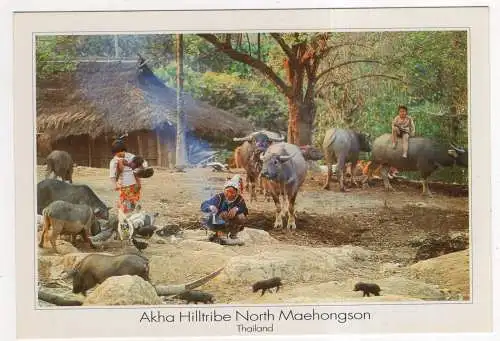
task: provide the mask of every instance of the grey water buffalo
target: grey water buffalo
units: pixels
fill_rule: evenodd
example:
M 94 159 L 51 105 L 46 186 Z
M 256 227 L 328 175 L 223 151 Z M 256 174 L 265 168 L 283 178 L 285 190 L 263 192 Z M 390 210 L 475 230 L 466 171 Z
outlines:
M 263 164 L 261 174 L 264 179 L 264 183 L 276 206 L 276 217 L 274 225 L 275 228 L 281 228 L 285 214 L 282 210 L 282 206 L 280 202 L 280 196 L 283 196 L 283 206 L 288 200 L 288 206 L 287 210 L 288 216 L 287 229 L 296 229 L 294 204 L 300 188 L 304 182 L 307 174 L 307 162 L 298 146 L 284 142 L 272 144 L 262 156 Z
M 422 191 L 423 195 L 432 195 L 429 188 L 427 179 L 433 172 L 439 168 L 448 167 L 455 165 L 462 167 L 468 167 L 468 150 L 452 145 L 448 146 L 424 137 L 411 137 L 409 140 L 407 159 L 402 157 L 402 147 L 400 143 L 394 148 L 392 147 L 391 134 L 384 134 L 373 141 L 372 162 L 369 167 L 367 175 L 363 181 L 366 184 L 371 177 L 373 171 L 377 166 L 381 165 L 381 174 L 384 184 L 386 190 L 393 190 L 388 177 L 389 169 L 391 166 L 396 168 L 400 171 L 416 171 L 420 172 L 423 187 Z
M 103 282 L 108 278 L 114 276 L 135 275 L 139 276 L 149 282 L 149 263 L 148 259 L 139 255 L 135 254 L 108 255 L 102 254 L 90 254 L 79 262 L 75 268 L 67 272 L 63 278 L 73 278 L 73 293 L 77 294 L 81 293 L 86 297 L 86 291 Z
M 93 246 L 89 237 L 91 233 L 94 235 L 100 233 L 100 225 L 94 214 L 93 210 L 88 205 L 82 204 L 74 204 L 59 200 L 57 200 L 48 205 L 42 212 L 43 220 L 43 229 L 40 242 L 38 247 L 43 248 L 45 240 L 51 228 L 50 242 L 54 251 L 57 252 L 56 245 L 56 241 L 59 235 L 64 234 L 71 235 L 74 244 L 76 235 L 81 235 L 86 242 Z
M 340 187 L 340 191 L 345 192 L 344 181 L 344 176 L 346 164 L 350 162 L 351 172 L 352 175 L 354 172 L 354 167 L 356 167 L 360 152 L 370 152 L 371 150 L 369 135 L 349 129 L 332 128 L 326 131 L 323 143 L 323 151 L 327 167 L 327 171 L 326 180 L 323 189 L 330 189 L 330 182 L 332 175 L 332 165 L 337 163 L 336 174 Z M 349 177 L 351 182 L 354 180 L 353 177 Z
M 41 215 L 44 208 L 54 201 L 61 200 L 75 204 L 85 204 L 91 207 L 94 210 L 96 217 L 107 220 L 109 219 L 109 207 L 102 201 L 98 197 L 88 185 L 79 185 L 71 184 L 55 179 L 46 179 L 41 181 L 37 185 L 37 214 Z
M 60 177 L 63 181 L 67 181 L 72 184 L 73 166 L 73 160 L 71 156 L 68 152 L 60 150 L 54 150 L 47 156 L 46 161 L 46 179 L 50 177 L 53 173 L 55 178 Z
M 109 255 L 96 253 L 92 253 L 85 257 L 71 269 L 63 271 L 61 278 L 64 279 L 73 278 L 73 294 L 81 293 L 85 296 L 87 291 L 99 284 L 103 283 L 106 279 L 114 276 L 133 275 L 139 276 L 145 280 L 150 282 L 150 272 L 149 261 L 145 256 L 131 253 L 116 255 Z M 155 285 L 156 292 L 160 296 L 178 295 L 188 290 L 191 290 L 203 285 L 220 274 L 224 268 L 223 267 L 207 275 L 188 283 L 173 285 Z
M 235 162 L 237 166 L 246 170 L 247 185 L 251 194 L 250 201 L 256 200 L 255 184 L 258 180 L 260 183 L 260 193 L 263 194 L 263 185 L 259 178 L 260 172 L 262 168 L 262 162 L 260 159 L 260 155 L 265 152 L 268 147 L 273 143 L 283 141 L 285 138 L 273 132 L 262 130 L 250 134 L 241 138 L 233 138 L 233 141 L 245 142 L 235 150 Z
M 300 146 L 300 148 L 304 157 L 306 161 L 316 161 L 320 160 L 324 158 L 324 153 L 319 149 L 313 146 L 309 145 L 302 145 L 304 146 Z

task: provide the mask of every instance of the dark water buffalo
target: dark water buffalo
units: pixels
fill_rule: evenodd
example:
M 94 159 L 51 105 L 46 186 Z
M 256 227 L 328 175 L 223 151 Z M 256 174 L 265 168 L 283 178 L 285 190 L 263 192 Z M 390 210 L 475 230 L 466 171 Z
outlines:
M 292 144 L 281 142 L 272 144 L 262 156 L 263 164 L 261 174 L 265 181 L 266 188 L 272 197 L 276 207 L 276 219 L 274 225 L 275 228 L 281 228 L 283 223 L 283 219 L 286 214 L 282 210 L 282 206 L 280 202 L 280 195 L 289 202 L 287 211 L 288 215 L 287 229 L 296 229 L 295 218 L 295 212 L 294 208 L 296 197 L 301 186 L 305 180 L 307 172 L 307 162 L 303 157 L 302 152 L 298 146 Z M 287 202 L 283 199 L 283 206 Z
M 324 157 L 324 153 L 319 149 L 313 146 L 309 145 L 302 145 L 304 146 L 300 146 L 300 148 L 304 157 L 306 161 L 315 161 L 322 160 Z
M 49 205 L 52 201 L 60 200 L 76 204 L 85 204 L 91 207 L 98 218 L 109 220 L 109 208 L 104 202 L 103 203 L 88 185 L 77 185 L 54 179 L 46 179 L 41 181 L 37 185 L 37 214 L 42 214 L 43 209 Z
M 131 253 L 118 255 L 110 255 L 93 253 L 82 259 L 73 269 L 63 272 L 62 279 L 73 278 L 73 294 L 81 293 L 86 296 L 86 291 L 104 282 L 107 278 L 115 276 L 132 275 L 136 275 L 142 277 L 145 281 L 150 281 L 149 274 L 150 269 L 148 259 L 141 255 Z M 223 267 L 213 272 L 189 283 L 174 285 L 154 285 L 158 295 L 163 296 L 176 295 L 203 285 L 221 273 L 224 269 Z
M 398 144 L 395 149 L 392 146 L 391 134 L 384 134 L 373 141 L 372 162 L 369 167 L 367 175 L 364 180 L 365 184 L 371 178 L 373 170 L 381 164 L 381 175 L 383 179 L 386 190 L 393 190 L 388 177 L 388 171 L 391 166 L 396 168 L 400 171 L 419 171 L 422 177 L 423 191 L 423 195 L 431 195 L 428 185 L 428 178 L 436 169 L 456 165 L 463 167 L 468 167 L 468 151 L 453 145 L 449 147 L 443 144 L 438 143 L 428 138 L 422 137 L 412 137 L 409 139 L 408 154 L 408 158 L 402 158 L 402 145 Z
M 53 250 L 57 253 L 56 245 L 56 241 L 59 235 L 64 234 L 71 235 L 74 243 L 76 235 L 81 235 L 86 242 L 93 246 L 89 238 L 90 234 L 97 235 L 100 231 L 100 225 L 94 214 L 93 210 L 87 204 L 73 204 L 65 201 L 57 200 L 47 206 L 42 212 L 44 224 L 39 247 L 43 248 L 44 243 L 50 229 L 52 229 L 50 240 Z
M 349 173 L 353 174 L 357 163 L 360 152 L 371 152 L 371 147 L 368 135 L 348 129 L 333 128 L 326 131 L 323 143 L 323 151 L 327 167 L 327 172 L 326 179 L 323 189 L 330 189 L 330 182 L 332 175 L 332 166 L 335 162 L 337 164 L 336 171 L 336 175 L 338 179 L 340 187 L 340 191 L 345 192 L 344 181 L 345 166 L 350 161 L 351 172 Z M 354 177 L 350 177 L 351 183 Z
M 73 294 L 82 293 L 85 297 L 86 291 L 103 282 L 108 278 L 113 276 L 134 275 L 141 276 L 144 280 L 149 281 L 149 262 L 147 258 L 134 254 L 111 255 L 99 254 L 90 254 L 81 260 L 74 269 L 70 270 L 64 277 L 73 277 Z
M 256 199 L 255 184 L 259 180 L 259 175 L 262 168 L 262 162 L 260 159 L 260 155 L 265 152 L 272 143 L 283 141 L 283 137 L 275 133 L 263 130 L 261 131 L 255 132 L 241 138 L 233 138 L 233 141 L 243 141 L 244 143 L 240 146 L 239 146 L 235 152 L 235 161 L 238 166 L 245 169 L 247 176 L 247 185 L 251 194 L 250 202 Z M 263 194 L 263 185 L 260 181 L 260 193 Z
M 63 181 L 67 181 L 72 184 L 73 166 L 73 160 L 71 156 L 68 152 L 59 150 L 54 150 L 47 156 L 46 161 L 46 179 L 50 177 L 53 173 L 55 178 L 60 177 Z

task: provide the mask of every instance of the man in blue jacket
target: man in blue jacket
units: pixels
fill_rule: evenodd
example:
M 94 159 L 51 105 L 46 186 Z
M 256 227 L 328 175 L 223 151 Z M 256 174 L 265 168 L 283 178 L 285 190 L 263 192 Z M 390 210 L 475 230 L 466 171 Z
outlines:
M 214 228 L 216 232 L 215 236 L 210 237 L 212 241 L 214 238 L 221 237 L 224 233 L 228 233 L 230 238 L 235 239 L 240 231 L 243 230 L 243 224 L 247 221 L 248 209 L 244 199 L 240 193 L 242 186 L 242 182 L 240 176 L 237 175 L 226 182 L 224 186 L 223 192 L 218 193 L 211 198 L 205 201 L 201 205 L 201 212 L 216 214 L 219 218 L 224 220 L 225 224 L 220 229 Z

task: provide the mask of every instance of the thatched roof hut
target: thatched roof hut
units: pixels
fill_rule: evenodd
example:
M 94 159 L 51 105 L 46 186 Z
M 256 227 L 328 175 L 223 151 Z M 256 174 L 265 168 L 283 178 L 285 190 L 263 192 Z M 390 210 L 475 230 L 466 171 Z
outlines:
M 121 133 L 126 131 L 147 130 L 154 130 L 166 125 L 176 126 L 176 90 L 168 87 L 156 77 L 146 64 L 139 67 L 136 63 L 109 62 L 89 62 L 78 64 L 76 71 L 55 73 L 53 78 L 37 81 L 37 132 L 44 132 L 55 138 L 86 134 L 95 137 L 108 132 Z M 234 136 L 247 133 L 253 129 L 251 123 L 247 120 L 194 99 L 185 93 L 184 102 L 188 130 L 204 135 L 229 135 Z
M 158 144 L 169 143 L 168 150 L 175 149 L 175 133 L 177 122 L 177 111 L 176 90 L 168 87 L 158 79 L 145 63 L 117 62 L 83 62 L 78 64 L 75 71 L 54 73 L 51 78 L 38 80 L 36 89 L 37 125 L 37 132 L 49 136 L 52 143 L 62 149 L 67 145 L 80 144 L 88 139 L 88 144 L 99 144 L 100 137 L 105 137 L 107 150 L 109 148 L 108 139 L 125 132 L 137 132 L 143 134 L 153 133 Z M 186 116 L 188 134 L 207 141 L 229 141 L 234 136 L 239 136 L 250 132 L 254 129 L 248 120 L 196 100 L 185 93 L 184 98 L 184 109 Z M 88 154 L 92 154 L 90 145 Z M 142 144 L 139 137 L 137 144 Z M 88 156 L 90 164 L 92 156 Z

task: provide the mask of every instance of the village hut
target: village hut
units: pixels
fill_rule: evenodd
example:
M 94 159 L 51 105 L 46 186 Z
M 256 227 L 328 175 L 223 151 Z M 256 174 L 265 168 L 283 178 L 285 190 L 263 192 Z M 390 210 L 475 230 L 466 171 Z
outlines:
M 127 132 L 129 151 L 145 157 L 152 166 L 172 167 L 175 163 L 177 112 L 176 90 L 165 85 L 151 70 L 144 61 L 138 63 L 124 62 L 80 62 L 73 71 L 57 72 L 46 78 L 37 80 L 36 106 L 37 154 L 38 164 L 44 163 L 45 158 L 50 151 L 56 149 L 69 151 L 77 165 L 96 167 L 107 167 L 110 159 L 110 146 L 113 138 Z M 186 120 L 186 139 L 188 147 L 188 158 L 193 162 L 193 154 L 196 149 L 207 149 L 214 145 L 222 145 L 231 141 L 232 137 L 247 134 L 253 130 L 251 123 L 245 119 L 197 100 L 185 93 L 184 98 L 184 109 Z

